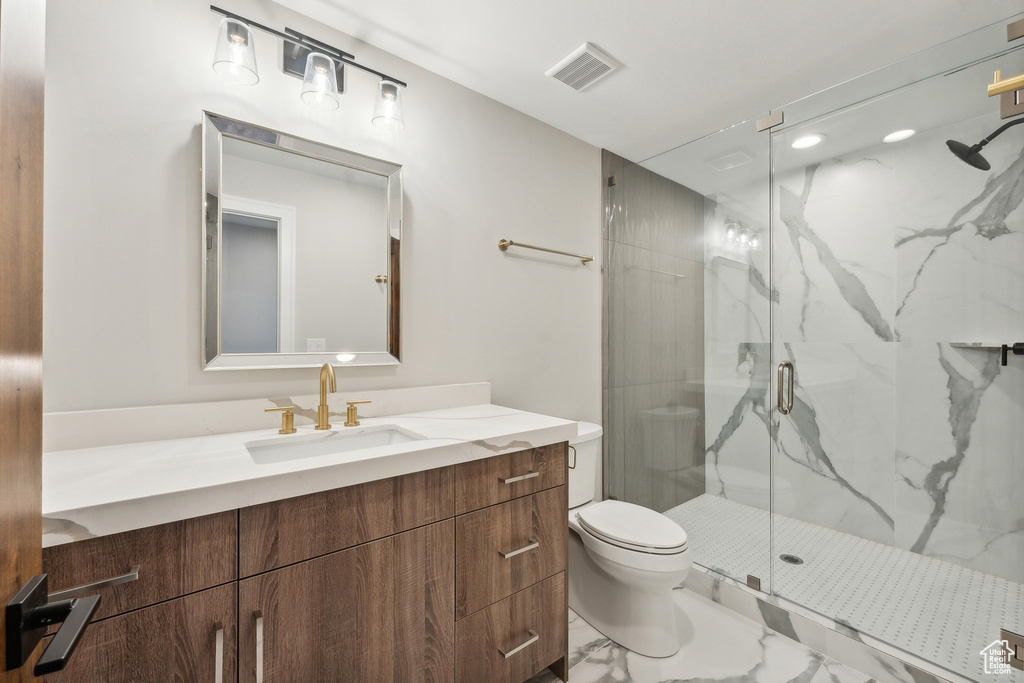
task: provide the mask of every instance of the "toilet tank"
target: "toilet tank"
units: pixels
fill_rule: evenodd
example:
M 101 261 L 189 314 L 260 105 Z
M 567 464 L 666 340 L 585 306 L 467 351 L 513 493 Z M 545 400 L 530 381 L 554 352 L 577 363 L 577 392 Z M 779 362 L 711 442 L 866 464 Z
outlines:
M 568 443 L 576 449 L 575 458 L 571 448 L 568 455 L 570 468 L 568 486 L 569 507 L 573 508 L 600 497 L 597 485 L 602 453 L 602 427 L 596 423 L 578 422 L 578 437 Z

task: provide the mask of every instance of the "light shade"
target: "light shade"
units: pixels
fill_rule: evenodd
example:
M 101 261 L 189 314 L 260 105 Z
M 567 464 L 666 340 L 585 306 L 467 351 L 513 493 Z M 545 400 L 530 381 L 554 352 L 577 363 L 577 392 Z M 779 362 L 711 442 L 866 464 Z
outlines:
M 400 86 L 392 81 L 385 79 L 378 83 L 378 96 L 374 109 L 372 121 L 373 125 L 384 130 L 399 131 L 404 129 L 404 119 L 402 107 Z
M 301 97 L 304 102 L 312 107 L 323 110 L 335 110 L 340 106 L 336 71 L 334 61 L 326 55 L 318 52 L 311 52 L 307 58 Z
M 214 70 L 223 77 L 234 83 L 244 85 L 255 85 L 259 80 L 255 56 L 252 32 L 247 25 L 238 20 L 227 17 L 221 20 L 213 65 Z

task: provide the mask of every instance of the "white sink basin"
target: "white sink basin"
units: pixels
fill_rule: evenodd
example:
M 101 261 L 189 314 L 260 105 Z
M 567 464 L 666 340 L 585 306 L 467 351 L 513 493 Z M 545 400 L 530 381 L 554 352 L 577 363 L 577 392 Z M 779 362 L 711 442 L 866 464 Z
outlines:
M 339 454 L 424 439 L 425 437 L 393 425 L 377 425 L 357 428 L 320 431 L 298 435 L 286 435 L 244 443 L 255 464 L 269 464 L 327 455 Z

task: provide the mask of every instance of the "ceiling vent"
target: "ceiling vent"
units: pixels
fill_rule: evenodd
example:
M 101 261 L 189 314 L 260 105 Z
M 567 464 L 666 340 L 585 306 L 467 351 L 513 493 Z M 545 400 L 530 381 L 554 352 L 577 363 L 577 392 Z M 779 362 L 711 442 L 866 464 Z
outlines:
M 621 66 L 619 62 L 597 47 L 589 43 L 585 43 L 578 48 L 544 74 L 562 82 L 578 91 L 582 91 L 597 81 L 603 78 Z

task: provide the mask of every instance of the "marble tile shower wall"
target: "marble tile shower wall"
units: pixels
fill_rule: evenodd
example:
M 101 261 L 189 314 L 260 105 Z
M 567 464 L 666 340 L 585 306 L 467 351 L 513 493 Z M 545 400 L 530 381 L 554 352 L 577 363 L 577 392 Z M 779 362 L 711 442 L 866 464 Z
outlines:
M 945 139 L 979 140 L 1000 124 L 996 117 L 985 117 L 921 134 L 902 144 L 885 145 L 775 175 L 773 290 L 757 285 L 757 277 L 740 278 L 709 265 L 704 274 L 709 292 L 707 354 L 730 353 L 749 367 L 749 378 L 734 386 L 709 380 L 707 414 L 707 492 L 730 498 L 730 477 L 768 468 L 768 372 L 782 359 L 794 362 L 797 383 L 795 409 L 778 423 L 774 469 L 776 510 L 803 520 L 959 564 L 1019 582 L 1024 581 L 1024 509 L 1018 483 L 1024 479 L 1024 358 L 1013 358 L 1002 368 L 997 350 L 962 348 L 958 342 L 1010 343 L 1024 339 L 1024 132 L 1013 128 L 984 150 L 993 170 L 986 173 L 966 166 L 946 150 Z M 764 314 L 769 296 L 773 300 L 775 359 L 765 362 Z M 745 329 L 746 339 L 719 333 L 726 327 Z M 777 151 L 777 158 L 795 159 L 789 148 Z
M 615 184 L 608 188 L 605 240 L 606 334 L 604 394 L 608 494 L 661 512 L 704 493 L 703 367 L 704 357 L 703 197 L 689 189 L 605 152 L 605 177 L 615 175 Z

